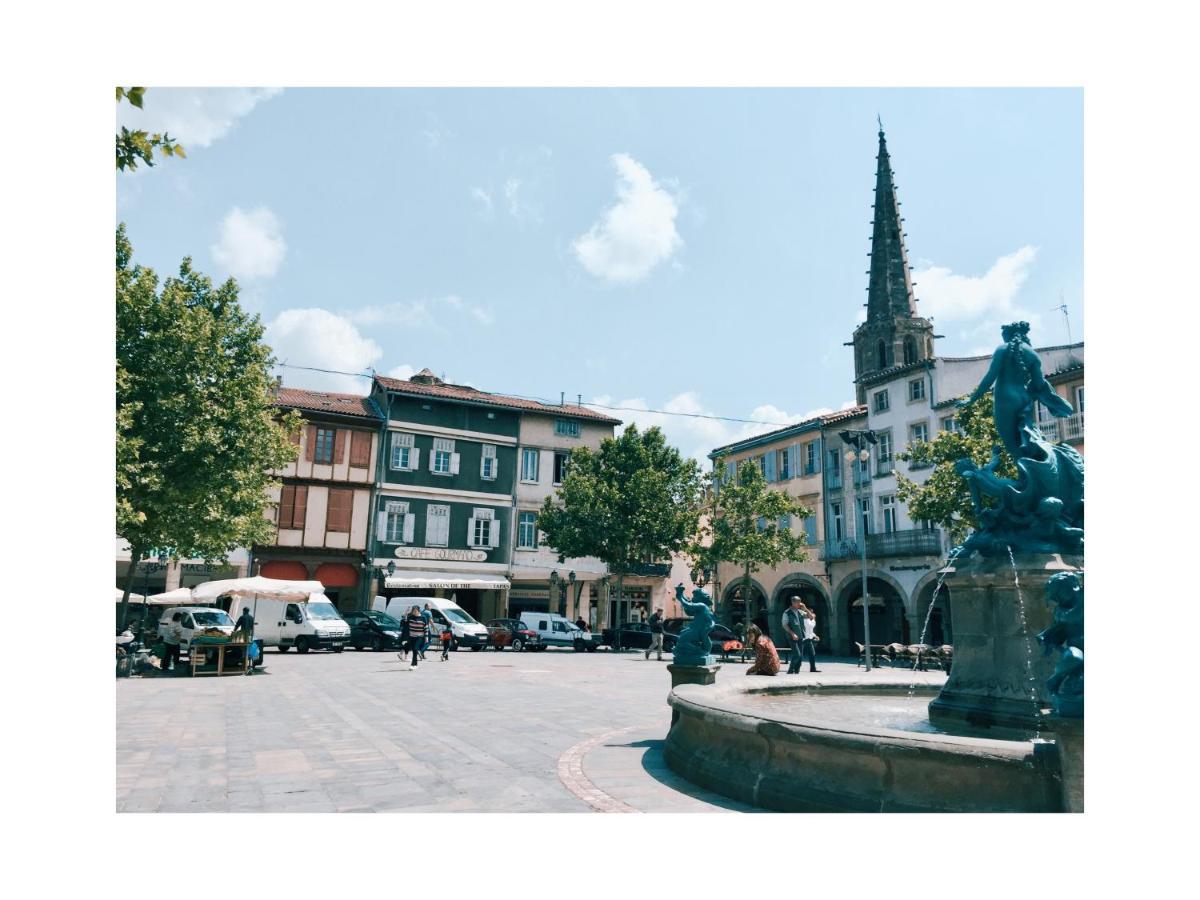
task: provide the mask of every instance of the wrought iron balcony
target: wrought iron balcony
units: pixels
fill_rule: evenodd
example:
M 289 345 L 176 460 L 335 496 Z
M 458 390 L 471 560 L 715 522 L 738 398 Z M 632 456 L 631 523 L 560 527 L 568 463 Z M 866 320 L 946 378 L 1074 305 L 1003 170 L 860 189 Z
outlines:
M 625 569 L 624 574 L 629 575 L 648 577 L 668 577 L 671 572 L 671 563 L 640 563 L 631 565 Z
M 921 528 L 867 535 L 867 557 L 872 558 L 941 555 L 941 534 L 938 530 Z M 824 545 L 822 558 L 826 560 L 854 559 L 862 555 L 857 537 L 838 540 L 829 540 Z

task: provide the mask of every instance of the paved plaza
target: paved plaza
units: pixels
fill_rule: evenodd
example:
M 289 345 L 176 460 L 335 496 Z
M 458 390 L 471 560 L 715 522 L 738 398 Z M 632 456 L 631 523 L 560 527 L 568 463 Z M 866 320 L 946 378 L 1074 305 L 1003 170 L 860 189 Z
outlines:
M 415 672 L 393 652 L 278 653 L 266 653 L 266 666 L 252 677 L 118 679 L 116 810 L 134 812 L 264 811 L 447 812 L 715 812 L 755 810 L 690 785 L 666 769 L 660 750 L 670 724 L 666 662 L 646 661 L 640 652 L 579 654 L 559 649 L 536 653 L 456 652 L 445 663 L 432 651 Z M 852 678 L 863 670 L 847 662 L 822 662 L 822 675 L 779 676 L 778 681 Z M 725 663 L 718 678 L 743 678 L 744 664 Z

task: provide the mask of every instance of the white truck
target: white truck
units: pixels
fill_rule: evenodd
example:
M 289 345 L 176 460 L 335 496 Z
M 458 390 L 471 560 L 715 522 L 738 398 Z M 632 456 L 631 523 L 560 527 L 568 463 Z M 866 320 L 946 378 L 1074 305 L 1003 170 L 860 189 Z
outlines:
M 235 600 L 230 609 L 230 616 L 239 616 L 243 608 L 250 608 L 255 619 L 254 638 L 262 641 L 264 647 L 277 647 L 281 653 L 293 647 L 301 654 L 313 649 L 328 649 L 340 653 L 349 642 L 351 629 L 324 593 L 312 593 L 306 602 L 271 599 Z
M 489 644 L 489 635 L 486 627 L 450 599 L 431 597 L 401 597 L 385 598 L 377 595 L 374 599 L 372 608 L 383 612 L 402 623 L 414 605 L 422 609 L 428 604 L 433 618 L 434 633 L 430 636 L 434 641 L 444 628 L 448 627 L 453 635 L 452 650 L 464 645 L 474 651 L 480 651 Z
M 531 611 L 521 612 L 520 620 L 528 628 L 538 634 L 545 646 L 562 646 L 571 647 L 576 651 L 594 652 L 599 645 L 599 639 L 589 631 L 584 631 L 564 616 L 555 613 Z

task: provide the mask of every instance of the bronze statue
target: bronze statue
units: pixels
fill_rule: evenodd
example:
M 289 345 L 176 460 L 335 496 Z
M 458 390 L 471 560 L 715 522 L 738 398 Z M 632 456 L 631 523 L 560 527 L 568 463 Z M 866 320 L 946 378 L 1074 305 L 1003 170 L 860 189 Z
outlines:
M 1076 718 L 1084 716 L 1084 605 L 1083 572 L 1059 572 L 1048 580 L 1045 588 L 1046 604 L 1055 606 L 1053 624 L 1036 636 L 1047 653 L 1057 649 L 1061 654 L 1054 673 L 1046 682 L 1056 714 L 1066 717 Z
M 712 663 L 711 651 L 712 645 L 710 634 L 714 624 L 714 619 L 711 607 L 711 597 L 699 587 L 694 588 L 691 602 L 684 597 L 684 587 L 681 582 L 675 589 L 677 599 L 686 613 L 692 619 L 676 640 L 674 651 L 674 664 L 679 665 L 708 665 Z

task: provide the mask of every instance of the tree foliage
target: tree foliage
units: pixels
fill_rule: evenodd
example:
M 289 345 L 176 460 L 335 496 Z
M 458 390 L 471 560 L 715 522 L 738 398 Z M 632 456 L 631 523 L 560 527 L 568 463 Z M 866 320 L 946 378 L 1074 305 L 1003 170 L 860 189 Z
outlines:
M 565 478 L 557 493 L 558 502 L 548 497 L 538 516 L 538 527 L 545 532 L 547 543 L 563 557 L 597 557 L 609 566 L 622 584 L 624 575 L 637 565 L 662 560 L 687 547 L 695 535 L 698 517 L 701 482 L 696 461 L 682 457 L 677 449 L 668 445 L 658 426 L 641 432 L 631 424 L 619 437 L 605 439 L 597 452 L 585 447 L 572 450 Z
M 175 157 L 186 158 L 186 154 L 181 146 L 166 133 L 149 133 L 144 130 L 130 131 L 127 127 L 122 127 L 116 137 L 116 169 L 121 170 L 135 170 L 140 162 L 152 167 L 154 163 L 154 152 L 157 148 L 163 157 Z M 145 87 L 133 87 L 125 88 L 118 86 L 116 90 L 116 100 L 119 104 L 124 99 L 137 109 L 143 109 Z
M 912 467 L 922 465 L 933 466 L 933 470 L 922 485 L 897 473 L 897 497 L 908 506 L 910 518 L 934 522 L 947 529 L 953 544 L 960 544 L 978 524 L 967 483 L 955 469 L 957 460 L 969 458 L 980 466 L 990 463 L 994 449 L 998 449 L 1002 459 L 995 473 L 1003 477 L 1015 478 L 1017 474 L 1013 461 L 1001 447 L 993 416 L 993 398 L 990 391 L 973 404 L 959 409 L 957 413 L 958 431 L 941 431 L 933 441 L 913 444 L 897 456 Z M 985 496 L 983 502 L 986 507 L 992 501 Z
M 749 599 L 752 575 L 764 567 L 774 567 L 786 561 L 800 562 L 806 559 L 806 533 L 793 534 L 790 526 L 792 518 L 801 520 L 813 514 L 800 501 L 783 491 L 769 488 L 757 461 L 750 459 L 743 460 L 736 466 L 736 478 L 724 480 L 726 468 L 724 461 L 718 457 L 710 477 L 710 495 L 713 505 L 712 512 L 690 549 L 689 554 L 697 566 L 715 571 L 721 562 L 733 563 L 743 570 L 744 585 L 743 596 Z
M 271 353 L 261 341 L 263 328 L 258 316 L 248 316 L 238 303 L 238 288 L 232 278 L 217 288 L 185 258 L 177 278 L 167 279 L 161 287 L 153 270 L 132 264 L 132 249 L 122 224 L 116 232 L 116 532 L 131 545 L 130 575 L 125 586 L 126 598 L 138 562 L 154 550 L 168 549 L 172 556 L 222 559 L 233 549 L 271 538 L 271 525 L 264 515 L 272 480 L 268 470 L 280 468 L 296 458 L 289 434 L 300 427 L 295 414 L 279 419 L 272 404 Z

